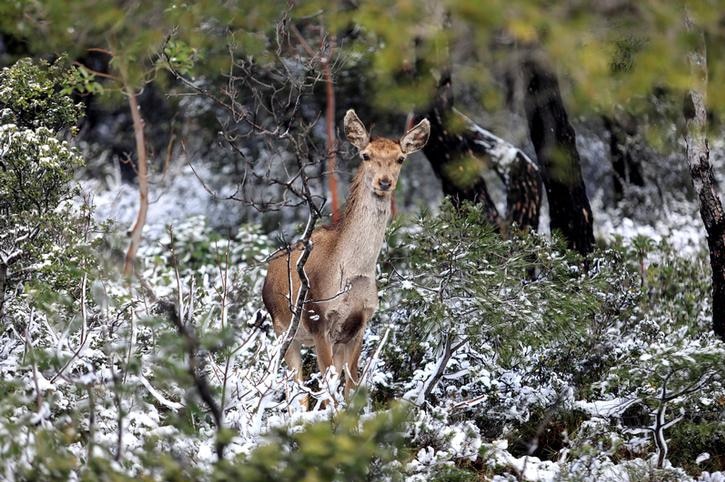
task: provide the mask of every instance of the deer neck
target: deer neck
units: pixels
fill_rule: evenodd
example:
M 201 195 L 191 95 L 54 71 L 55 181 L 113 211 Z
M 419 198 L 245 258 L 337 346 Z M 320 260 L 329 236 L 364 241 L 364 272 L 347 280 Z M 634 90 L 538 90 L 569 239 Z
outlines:
M 377 196 L 371 189 L 372 179 L 367 179 L 364 170 L 360 169 L 351 183 L 346 202 L 345 214 L 339 227 L 339 233 L 336 245 L 336 259 L 334 264 L 340 266 L 343 276 L 347 278 L 361 275 L 374 277 L 376 263 L 383 244 L 386 228 L 390 215 L 390 198 Z

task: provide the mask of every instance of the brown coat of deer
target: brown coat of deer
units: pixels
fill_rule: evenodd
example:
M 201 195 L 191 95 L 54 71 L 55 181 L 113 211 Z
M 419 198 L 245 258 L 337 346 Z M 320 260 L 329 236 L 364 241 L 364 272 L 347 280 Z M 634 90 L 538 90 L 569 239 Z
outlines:
M 426 119 L 412 128 L 398 141 L 382 138 L 371 139 L 365 127 L 353 110 L 348 110 L 344 119 L 344 128 L 347 139 L 358 149 L 362 162 L 349 188 L 344 215 L 341 221 L 335 225 L 318 228 L 311 234 L 312 249 L 304 267 L 310 288 L 297 333 L 284 357 L 290 369 L 296 370 L 296 380 L 303 381 L 301 345 L 314 345 L 320 372 L 324 374 L 329 367 L 334 366 L 337 374 L 346 373 L 345 397 L 358 382 L 358 363 L 366 324 L 377 308 L 378 301 L 375 270 L 390 215 L 391 197 L 395 189 L 402 164 L 408 154 L 422 149 L 428 138 L 431 126 Z M 263 301 L 272 318 L 275 331 L 279 337 L 288 330 L 300 285 L 296 264 L 304 247 L 299 243 L 292 247 L 290 253 L 280 252 L 270 260 L 263 290 Z

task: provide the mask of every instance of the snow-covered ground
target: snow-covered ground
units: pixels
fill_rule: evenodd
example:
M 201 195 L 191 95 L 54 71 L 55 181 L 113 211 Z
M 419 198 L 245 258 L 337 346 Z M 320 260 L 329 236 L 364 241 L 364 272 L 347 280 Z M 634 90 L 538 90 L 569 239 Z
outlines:
M 421 395 L 441 362 L 438 346 L 427 346 L 426 363 L 404 382 L 405 399 L 416 406 L 408 435 L 418 449 L 405 468 L 409 481 L 427 481 L 442 468 L 480 460 L 494 475 L 492 480 L 554 481 L 558 480 L 633 481 L 655 469 L 656 457 L 650 454 L 623 460 L 615 452 L 620 441 L 613 429 L 609 446 L 596 438 L 618 424 L 624 411 L 638 401 L 630 397 L 578 398 L 565 379 L 547 379 L 534 386 L 527 366 L 502 369 L 493 346 L 479 352 L 464 347 L 449 360 L 438 390 L 438 404 L 431 404 Z M 225 423 L 237 432 L 228 448 L 229 455 L 250 453 L 271 429 L 282 427 L 299 430 L 303 423 L 334 417 L 334 407 L 305 413 L 297 400 L 308 394 L 324 398 L 324 393 L 311 394 L 294 383 L 290 374 L 281 369 L 277 342 L 270 332 L 255 328 L 264 259 L 275 243 L 257 230 L 244 226 L 232 243 L 233 259 L 242 260 L 226 274 L 214 265 L 200 265 L 193 274 L 203 280 L 199 286 L 190 285 L 191 273 L 183 274 L 181 291 L 196 293 L 193 307 L 197 317 L 213 329 L 222 320 L 218 288 L 226 281 L 245 292 L 243 301 L 228 313 L 227 322 L 238 327 L 236 349 L 226 372 L 229 388 Z M 150 208 L 140 257 L 151 260 L 143 273 L 161 296 L 171 296 L 179 288 L 168 273 L 168 224 L 174 225 L 178 243 L 208 239 L 210 230 L 239 225 L 245 215 L 239 202 L 213 198 L 200 178 L 222 198 L 234 194 L 236 187 L 228 174 L 215 173 L 203 165 L 178 164 L 152 182 Z M 197 438 L 191 439 L 180 432 L 173 416 L 184 407 L 184 390 L 159 378 L 149 367 L 157 367 L 162 355 L 134 340 L 142 368 L 139 373 L 128 373 L 123 382 L 136 394 L 122 400 L 126 426 L 120 443 L 130 465 L 116 467 L 134 474 L 142 464 L 138 455 L 151 435 L 159 437 L 164 448 L 197 464 L 210 467 L 214 461 L 215 432 L 210 424 L 200 424 Z M 99 328 L 84 336 L 71 330 L 59 332 L 40 316 L 34 326 L 36 342 L 53 347 L 61 358 L 74 358 L 66 372 L 81 375 L 48 379 L 25 369 L 21 382 L 29 394 L 39 390 L 45 401 L 18 416 L 32 415 L 33 426 L 51 428 L 57 425 L 57 409 L 88 402 L 71 387 L 112 386 L 114 382 L 113 362 L 108 347 L 125 343 L 126 338 L 148 340 L 156 330 L 142 324 L 110 335 Z M 589 418 L 583 425 L 601 445 L 582 449 L 575 455 L 564 449 L 551 461 L 531 455 L 516 456 L 505 438 L 487 438 L 473 421 L 461 419 L 457 414 L 475 407 L 508 407 L 495 415 L 506 425 L 528 420 L 532 413 L 554 404 L 582 411 Z M 605 208 L 600 192 L 591 192 L 597 238 L 609 243 L 619 236 L 628 244 L 639 236 L 668 241 L 686 257 L 702 252 L 705 235 L 694 203 L 681 202 L 652 224 L 624 216 L 614 208 Z M 136 188 L 115 178 L 81 181 L 84 192 L 92 194 L 97 221 L 111 220 L 126 228 L 133 223 L 138 201 Z M 368 331 L 361 365 L 369 365 L 365 378 L 371 390 L 392 387 L 394 377 L 379 356 L 395 327 L 393 313 L 385 324 Z M 118 412 L 109 390 L 95 421 L 96 451 L 107 458 L 107 450 L 118 445 Z M 5 381 L 16 378 L 25 347 L 9 339 L 0 349 L 0 373 Z M 692 479 L 681 469 L 670 467 L 669 476 L 685 481 L 725 482 L 725 473 L 703 473 Z M 121 283 L 92 287 L 98 297 L 127 296 Z M 464 388 L 485 390 L 478 398 L 463 399 L 459 380 L 471 380 Z M 82 460 L 88 447 L 79 442 L 70 445 L 69 450 Z M 534 359 L 546 359 L 547 351 L 522 347 Z M 630 338 L 619 349 L 634 352 L 643 348 Z M 210 361 L 210 375 L 224 372 L 224 367 Z M 626 444 L 647 444 L 647 438 L 633 437 Z M 13 480 L 13 464 L 5 467 L 5 478 Z M 134 309 L 139 322 L 145 316 L 141 305 Z M 0 438 L 11 435 L 8 428 L 0 425 Z M 33 430 L 25 429 L 21 434 L 31 440 Z M 698 464 L 707 461 L 706 453 L 698 455 Z M 223 249 L 223 243 L 216 243 L 211 249 Z M 414 289 L 409 281 L 402 290 Z M 542 224 L 546 224 L 546 213 L 542 213 Z M 413 206 L 398 207 L 415 211 Z

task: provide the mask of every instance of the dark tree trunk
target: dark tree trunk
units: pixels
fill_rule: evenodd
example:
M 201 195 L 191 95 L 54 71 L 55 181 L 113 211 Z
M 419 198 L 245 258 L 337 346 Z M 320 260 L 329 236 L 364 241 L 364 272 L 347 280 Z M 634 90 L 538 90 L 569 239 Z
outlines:
M 594 241 L 593 232 L 592 213 L 581 172 L 580 159 L 576 146 L 575 133 L 570 123 L 560 94 L 558 82 L 554 74 L 545 69 L 540 63 L 530 59 L 522 63 L 526 89 L 525 96 L 525 108 L 531 137 L 536 153 L 549 204 L 551 230 L 560 232 L 566 240 L 569 247 L 585 255 L 592 251 Z
M 508 177 L 507 190 L 507 223 L 524 229 L 529 228 L 535 231 L 538 229 L 542 189 L 542 180 L 539 170 L 527 159 L 521 159 L 521 153 L 517 153 L 517 160 L 512 164 Z
M 444 195 L 449 196 L 456 207 L 460 207 L 464 201 L 480 204 L 489 222 L 498 229 L 502 227 L 503 221 L 489 193 L 484 179 L 478 175 L 473 179 L 462 179 L 453 175 L 452 167 L 456 162 L 460 162 L 470 155 L 467 144 L 461 136 L 452 133 L 447 126 L 453 114 L 453 98 L 450 75 L 445 73 L 439 84 L 434 102 L 432 106 L 424 117 L 428 118 L 431 124 L 430 137 L 423 151 L 437 177 L 441 180 Z
M 725 215 L 718 187 L 709 158 L 709 149 L 707 137 L 707 122 L 706 95 L 708 79 L 704 37 L 701 32 L 698 37 L 699 45 L 690 55 L 690 62 L 697 85 L 686 95 L 683 111 L 686 122 L 687 159 L 695 190 L 699 199 L 700 211 L 707 234 L 712 274 L 712 293 L 713 331 L 725 341 Z M 688 16 L 686 22 L 689 31 L 693 32 L 693 27 Z
M 607 116 L 603 116 L 604 127 L 609 133 L 609 139 L 610 157 L 614 171 L 613 181 L 615 202 L 619 202 L 623 199 L 626 185 L 632 185 L 640 187 L 644 186 L 644 182 L 641 170 L 641 166 L 639 162 L 635 160 L 632 152 L 630 138 L 636 135 L 636 126 L 630 118 L 622 122 L 612 117 Z
M 435 100 L 425 116 L 431 123 L 431 134 L 424 151 L 435 173 L 441 180 L 443 193 L 450 197 L 457 208 L 464 201 L 480 204 L 489 222 L 504 233 L 513 222 L 520 228 L 537 230 L 541 197 L 541 179 L 536 166 L 519 150 L 482 128 L 454 109 L 450 73 L 444 73 L 439 84 Z M 486 183 L 476 168 L 477 160 L 486 165 L 492 165 L 507 185 L 507 210 L 505 218 L 500 215 L 488 191 Z M 465 162 L 471 162 L 474 166 L 464 178 L 458 169 L 466 173 Z M 504 151 L 513 158 L 503 162 L 495 156 L 502 156 Z M 452 132 L 451 125 L 466 126 Z M 501 164 L 506 164 L 504 173 Z

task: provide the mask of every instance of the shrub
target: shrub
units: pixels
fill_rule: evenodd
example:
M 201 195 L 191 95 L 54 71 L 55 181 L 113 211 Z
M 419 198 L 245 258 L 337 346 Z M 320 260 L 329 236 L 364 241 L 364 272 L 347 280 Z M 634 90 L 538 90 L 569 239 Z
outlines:
M 0 72 L 0 153 L 0 269 L 0 316 L 8 291 L 44 267 L 57 264 L 60 269 L 70 265 L 68 249 L 74 246 L 79 238 L 78 221 L 83 219 L 74 213 L 71 207 L 62 204 L 77 193 L 71 182 L 76 168 L 83 164 L 82 158 L 60 135 L 60 129 L 73 127 L 81 112 L 80 105 L 74 103 L 70 97 L 73 75 L 60 61 L 52 65 L 25 59 Z

